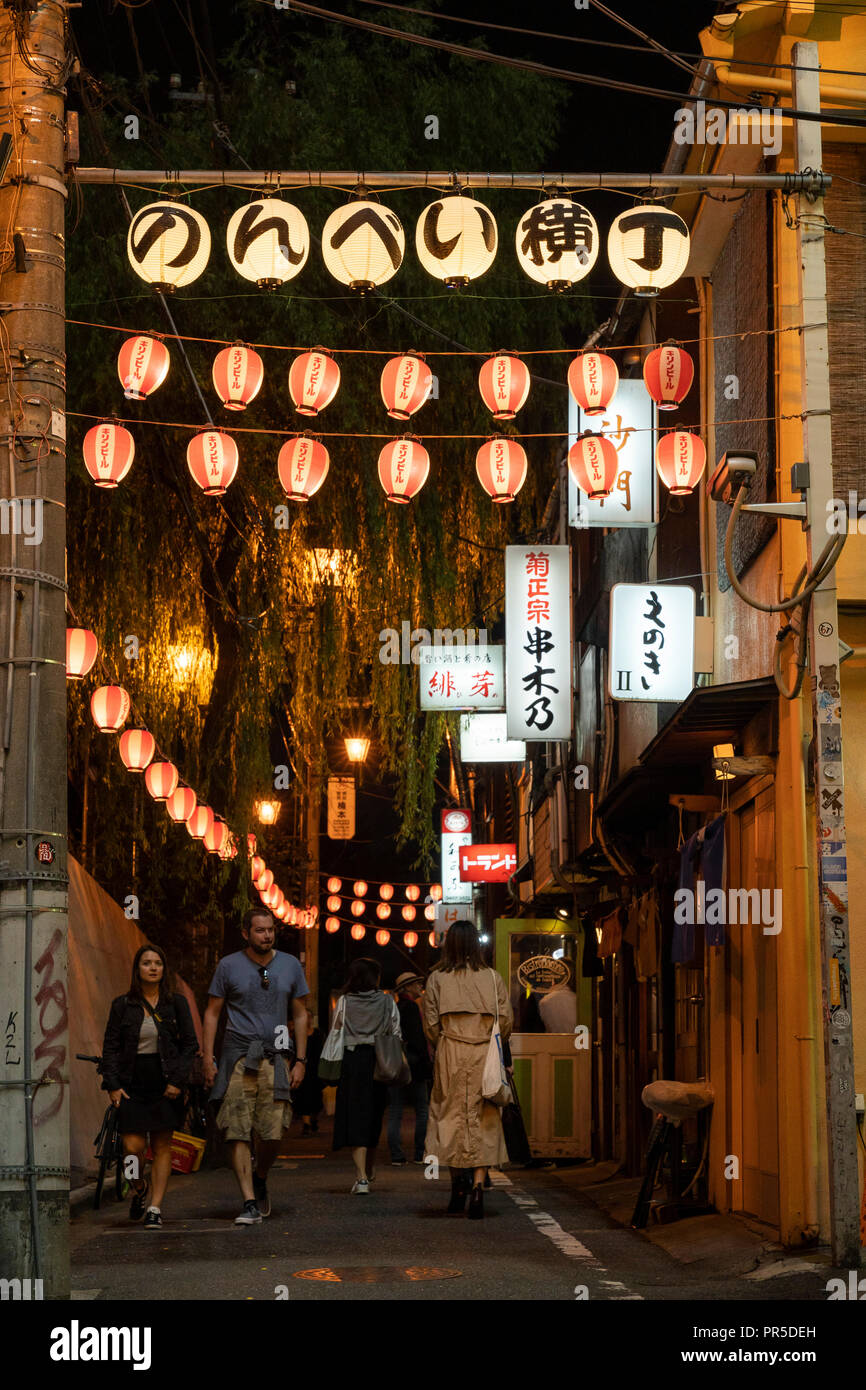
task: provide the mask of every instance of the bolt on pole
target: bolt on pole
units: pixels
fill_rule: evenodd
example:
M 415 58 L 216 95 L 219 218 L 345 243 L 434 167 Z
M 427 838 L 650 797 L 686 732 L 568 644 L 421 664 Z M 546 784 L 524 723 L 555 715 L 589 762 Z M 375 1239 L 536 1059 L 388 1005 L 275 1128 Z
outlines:
M 67 973 L 65 594 L 65 239 L 65 9 L 57 0 L 42 0 L 34 10 L 20 5 L 0 9 L 0 130 L 11 133 L 11 157 L 0 182 L 0 220 L 11 241 L 0 248 L 0 492 L 4 511 L 0 550 L 0 971 L 4 1044 L 0 1064 L 0 1275 L 11 1280 L 41 1280 L 40 1296 L 57 1300 L 69 1297 L 69 1035 Z M 24 53 L 16 35 L 16 22 L 27 34 Z
M 810 614 L 811 686 L 816 777 L 816 826 L 822 978 L 822 999 L 832 1255 L 835 1264 L 855 1269 L 860 1263 L 859 1205 L 849 941 L 848 890 L 844 796 L 838 618 L 835 570 L 831 572 L 814 594 Z M 833 481 L 823 197 L 801 194 L 798 199 L 797 237 L 800 260 L 806 458 L 809 465 L 807 544 L 810 570 L 828 541 L 828 503 L 835 493 Z M 801 111 L 820 110 L 817 43 L 795 43 L 793 77 L 795 104 Z M 795 121 L 795 147 L 798 169 L 820 169 L 822 157 L 820 124 Z

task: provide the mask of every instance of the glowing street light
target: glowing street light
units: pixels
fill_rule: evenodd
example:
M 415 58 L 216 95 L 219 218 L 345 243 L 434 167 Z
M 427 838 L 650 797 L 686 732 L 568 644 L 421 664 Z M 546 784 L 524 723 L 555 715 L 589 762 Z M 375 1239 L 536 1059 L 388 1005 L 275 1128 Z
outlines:
M 260 822 L 265 825 L 272 825 L 277 821 L 281 808 L 281 801 L 262 799 L 255 802 L 254 807 L 255 814 Z

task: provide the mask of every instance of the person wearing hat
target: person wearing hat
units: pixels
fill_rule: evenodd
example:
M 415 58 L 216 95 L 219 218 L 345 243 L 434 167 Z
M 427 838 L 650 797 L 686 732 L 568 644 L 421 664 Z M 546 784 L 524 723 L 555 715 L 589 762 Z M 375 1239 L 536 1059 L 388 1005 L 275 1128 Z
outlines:
M 433 1072 L 430 1055 L 418 1002 L 424 994 L 425 977 L 407 970 L 396 979 L 397 1003 L 404 1046 L 411 1073 L 411 1081 L 406 1085 L 389 1087 L 388 1141 L 392 1165 L 401 1166 L 408 1163 L 402 1148 L 401 1133 L 403 1106 L 410 1105 L 415 1111 L 414 1161 L 421 1164 L 424 1160 L 424 1147 L 429 1107 L 429 1086 Z

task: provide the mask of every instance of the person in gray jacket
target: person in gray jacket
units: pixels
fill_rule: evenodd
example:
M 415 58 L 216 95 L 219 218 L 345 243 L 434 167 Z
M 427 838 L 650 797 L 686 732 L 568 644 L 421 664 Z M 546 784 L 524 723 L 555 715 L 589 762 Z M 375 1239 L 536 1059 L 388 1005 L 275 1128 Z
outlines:
M 386 1034 L 401 1036 L 399 1014 L 394 1000 L 379 988 L 380 968 L 376 961 L 361 957 L 351 964 L 334 1023 L 344 1028 L 344 1050 L 336 1100 L 333 1141 L 334 1151 L 351 1146 L 356 1173 L 356 1179 L 351 1190 L 355 1195 L 368 1195 L 374 1175 L 376 1156 L 388 1094 L 388 1086 L 374 1079 L 376 1037 Z

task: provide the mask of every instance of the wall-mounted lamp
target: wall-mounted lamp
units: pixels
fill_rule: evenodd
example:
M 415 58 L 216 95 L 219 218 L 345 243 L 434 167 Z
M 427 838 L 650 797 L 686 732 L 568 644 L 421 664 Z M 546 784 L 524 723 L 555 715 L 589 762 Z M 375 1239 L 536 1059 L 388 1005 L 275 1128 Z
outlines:
M 713 745 L 713 759 L 721 761 L 721 767 L 714 767 L 714 775 L 716 780 L 733 780 L 736 774 L 730 771 L 730 761 L 734 756 L 734 744 Z

